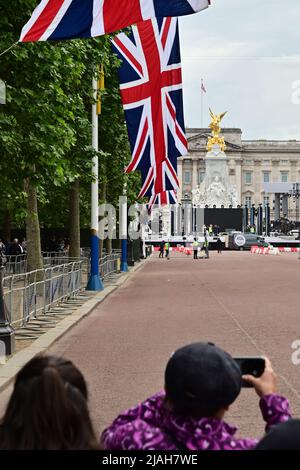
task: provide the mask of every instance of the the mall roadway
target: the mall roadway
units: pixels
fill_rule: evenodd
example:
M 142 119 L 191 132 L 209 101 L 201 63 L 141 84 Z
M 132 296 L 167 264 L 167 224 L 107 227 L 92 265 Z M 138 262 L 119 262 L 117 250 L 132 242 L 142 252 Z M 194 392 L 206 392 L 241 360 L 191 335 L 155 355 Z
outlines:
M 289 397 L 295 416 L 300 416 L 300 366 L 293 365 L 291 359 L 293 342 L 300 337 L 300 261 L 297 254 L 283 254 L 279 256 L 254 255 L 247 252 L 224 252 L 221 256 L 212 251 L 211 259 L 194 261 L 191 257 L 181 254 L 174 254 L 169 261 L 158 259 L 157 253 L 119 289 L 106 300 L 87 318 L 71 331 L 52 348 L 53 353 L 63 355 L 74 361 L 83 372 L 88 382 L 90 393 L 90 407 L 97 432 L 101 431 L 118 413 L 162 388 L 164 367 L 169 356 L 174 349 L 193 341 L 213 341 L 234 355 L 250 356 L 264 354 L 270 357 L 280 378 L 280 391 Z M 261 436 L 264 428 L 258 407 L 258 400 L 253 389 L 243 392 L 230 412 L 229 421 L 240 426 L 240 435 Z

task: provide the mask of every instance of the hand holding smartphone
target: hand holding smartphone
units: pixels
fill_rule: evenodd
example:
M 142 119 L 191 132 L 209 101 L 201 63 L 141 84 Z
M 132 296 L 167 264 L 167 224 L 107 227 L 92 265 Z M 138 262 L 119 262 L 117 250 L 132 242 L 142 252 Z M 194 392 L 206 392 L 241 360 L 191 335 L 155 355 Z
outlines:
M 234 359 L 240 367 L 242 375 L 250 375 L 256 378 L 258 378 L 262 376 L 265 370 L 266 364 L 266 362 L 264 358 L 260 357 L 236 357 L 238 358 L 234 358 Z M 245 388 L 252 388 L 255 386 L 244 380 L 242 382 L 242 387 Z

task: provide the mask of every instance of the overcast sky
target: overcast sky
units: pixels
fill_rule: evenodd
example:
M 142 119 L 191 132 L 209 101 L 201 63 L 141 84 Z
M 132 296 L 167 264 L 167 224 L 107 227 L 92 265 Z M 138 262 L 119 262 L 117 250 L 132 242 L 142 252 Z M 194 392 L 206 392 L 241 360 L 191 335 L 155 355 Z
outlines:
M 225 127 L 238 127 L 242 129 L 244 139 L 300 139 L 300 93 L 296 94 L 299 104 L 292 104 L 293 88 L 299 80 L 298 87 L 300 91 L 300 0 L 212 0 L 213 5 L 206 11 L 180 19 L 182 59 L 184 83 L 185 117 L 186 125 L 190 127 L 201 127 L 200 83 L 202 76 L 207 90 L 204 100 L 204 127 L 210 122 L 208 109 L 210 105 L 215 112 L 229 111 L 223 122 Z

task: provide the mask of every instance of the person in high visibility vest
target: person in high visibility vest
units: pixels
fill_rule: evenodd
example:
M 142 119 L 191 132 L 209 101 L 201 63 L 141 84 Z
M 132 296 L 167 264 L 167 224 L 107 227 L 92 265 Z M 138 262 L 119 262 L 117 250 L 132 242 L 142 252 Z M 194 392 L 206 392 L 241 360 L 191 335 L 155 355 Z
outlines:
M 165 244 L 165 255 L 168 260 L 170 259 L 169 250 L 170 252 L 170 244 L 171 243 L 167 242 Z
M 206 259 L 209 259 L 209 242 L 207 238 L 205 237 L 204 247 L 206 255 Z
M 198 259 L 198 252 L 199 244 L 196 238 L 194 238 L 193 247 L 193 256 L 194 254 L 193 258 L 195 259 Z

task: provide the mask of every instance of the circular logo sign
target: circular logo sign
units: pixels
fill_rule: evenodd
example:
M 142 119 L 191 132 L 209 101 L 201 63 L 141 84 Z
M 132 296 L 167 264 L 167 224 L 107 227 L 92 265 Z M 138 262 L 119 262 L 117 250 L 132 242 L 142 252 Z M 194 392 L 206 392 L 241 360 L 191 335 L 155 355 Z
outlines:
M 240 234 L 239 234 L 234 237 L 234 242 L 236 246 L 241 247 L 245 245 L 246 243 L 246 239 L 244 235 Z

